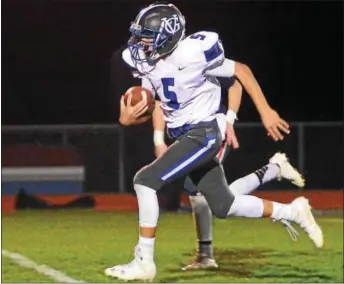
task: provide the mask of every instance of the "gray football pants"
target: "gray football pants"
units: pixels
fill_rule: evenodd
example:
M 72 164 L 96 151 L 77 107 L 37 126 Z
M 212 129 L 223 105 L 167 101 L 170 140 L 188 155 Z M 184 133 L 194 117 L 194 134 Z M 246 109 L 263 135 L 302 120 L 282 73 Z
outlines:
M 181 136 L 170 146 L 165 154 L 150 164 L 142 168 L 134 177 L 134 184 L 146 186 L 155 190 L 159 190 L 164 184 L 174 181 L 175 179 L 188 176 L 205 197 L 208 203 L 213 215 L 219 218 L 226 218 L 230 208 L 234 200 L 234 195 L 229 191 L 227 181 L 221 164 L 217 157 L 222 145 L 221 133 L 215 120 L 210 125 L 194 127 Z

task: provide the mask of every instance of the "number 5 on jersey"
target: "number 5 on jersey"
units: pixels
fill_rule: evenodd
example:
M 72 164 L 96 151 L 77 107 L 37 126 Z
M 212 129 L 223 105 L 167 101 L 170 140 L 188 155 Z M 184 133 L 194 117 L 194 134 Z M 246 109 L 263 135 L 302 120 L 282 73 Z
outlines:
M 205 35 L 199 34 L 194 34 L 190 36 L 191 39 L 195 39 L 204 40 L 205 39 Z
M 170 90 L 170 87 L 173 87 L 175 84 L 174 78 L 163 78 L 161 79 L 163 86 L 163 91 L 165 98 L 169 100 L 170 101 L 166 104 L 170 107 L 175 110 L 179 109 L 180 105 L 177 100 L 177 97 L 176 93 Z

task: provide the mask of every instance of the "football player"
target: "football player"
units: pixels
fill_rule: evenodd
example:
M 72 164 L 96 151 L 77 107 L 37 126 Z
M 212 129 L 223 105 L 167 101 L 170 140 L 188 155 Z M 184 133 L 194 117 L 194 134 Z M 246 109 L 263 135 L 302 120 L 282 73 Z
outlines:
M 124 280 L 153 280 L 157 274 L 154 256 L 156 229 L 159 215 L 159 207 L 156 192 L 165 184 L 181 177 L 189 177 L 192 182 L 204 196 L 214 216 L 222 218 L 233 216 L 252 218 L 271 218 L 275 220 L 285 220 L 297 223 L 303 228 L 316 247 L 323 247 L 323 233 L 313 217 L 308 200 L 303 197 L 297 198 L 289 204 L 285 204 L 261 199 L 250 195 L 234 195 L 229 189 L 221 163 L 217 156 L 224 145 L 224 139 L 230 145 L 235 145 L 236 141 L 235 131 L 230 121 L 234 114 L 229 112 L 227 116 L 218 112 L 221 97 L 219 84 L 215 77 L 237 77 L 253 101 L 261 117 L 264 126 L 274 141 L 282 140 L 284 133 L 289 134 L 289 126 L 267 102 L 258 83 L 247 65 L 225 58 L 223 47 L 217 33 L 204 31 L 185 37 L 185 18 L 173 4 L 153 4 L 140 11 L 130 27 L 131 37 L 128 43 L 128 47 L 123 53 L 123 60 L 142 77 L 142 86 L 150 90 L 160 99 L 169 135 L 177 140 L 166 150 L 166 152 L 152 163 L 144 167 L 135 175 L 133 183 L 137 195 L 139 210 L 139 239 L 136 247 L 134 260 L 124 265 L 116 265 L 105 270 L 107 275 Z

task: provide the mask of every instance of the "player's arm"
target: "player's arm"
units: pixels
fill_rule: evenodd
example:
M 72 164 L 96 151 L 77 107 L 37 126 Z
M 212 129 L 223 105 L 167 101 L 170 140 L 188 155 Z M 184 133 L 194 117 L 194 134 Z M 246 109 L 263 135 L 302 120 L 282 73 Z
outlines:
M 245 65 L 226 58 L 224 54 L 224 49 L 217 33 L 211 32 L 202 32 L 194 38 L 201 38 L 199 42 L 203 53 L 204 67 L 204 74 L 216 77 L 224 77 L 231 78 L 235 76 L 241 83 L 245 89 L 249 94 L 254 102 L 260 114 L 261 113 L 270 108 L 260 88 L 258 83 L 249 68 Z M 232 90 L 235 91 L 239 86 L 237 83 Z
M 163 155 L 166 151 L 168 147 L 165 143 L 164 136 L 164 132 L 166 124 L 164 119 L 164 115 L 162 110 L 160 106 L 161 102 L 156 100 L 155 107 L 152 115 L 153 131 L 154 129 L 153 136 L 153 140 L 155 148 L 155 154 L 157 158 L 158 158 Z
M 165 143 L 164 136 L 164 132 L 166 124 L 164 119 L 164 115 L 160 105 L 161 102 L 156 100 L 156 102 L 154 110 L 152 115 L 153 129 L 154 130 L 153 135 L 153 140 L 155 148 L 155 153 L 156 157 L 159 157 L 165 153 L 168 147 Z
M 234 82 L 232 86 L 228 89 L 228 102 L 227 121 L 228 121 L 232 124 L 234 124 L 234 122 L 237 118 L 237 114 L 239 110 L 241 104 L 242 96 L 242 87 L 238 80 L 234 80 Z
M 222 64 L 213 69 L 207 71 L 208 76 L 209 75 L 221 77 L 229 77 L 234 76 L 238 79 L 249 95 L 254 103 L 261 117 L 263 123 L 268 133 L 275 141 L 284 139 L 281 132 L 288 134 L 290 133 L 288 123 L 281 118 L 280 117 L 277 112 L 272 109 L 269 105 L 260 87 L 251 70 L 247 65 L 227 59 L 224 59 Z
M 225 58 L 223 46 L 216 33 L 202 32 L 202 35 L 196 37 L 201 39 L 200 42 L 201 49 L 203 52 L 203 58 L 205 59 L 204 72 L 207 75 L 218 77 L 230 77 L 235 76 L 241 83 L 253 101 L 261 117 L 264 126 L 268 132 L 268 133 L 275 141 L 284 139 L 283 138 L 282 132 L 289 134 L 289 126 L 269 105 L 260 87 L 251 70 L 247 65 Z
M 222 86 L 227 84 L 225 83 L 229 80 L 230 80 L 232 85 L 228 87 L 228 109 L 226 117 L 227 121 L 226 132 L 226 138 L 228 145 L 232 146 L 235 149 L 239 147 L 239 143 L 235 132 L 233 127 L 234 123 L 237 118 L 237 114 L 239 110 L 241 104 L 242 94 L 242 87 L 238 80 L 234 79 L 236 78 L 232 78 L 227 80 L 219 79 L 219 80 Z
M 225 58 L 222 63 L 222 64 L 213 69 L 207 71 L 208 76 L 209 75 L 221 77 L 230 77 L 235 76 L 241 83 L 253 101 L 259 113 L 261 114 L 268 109 L 271 109 L 260 87 L 251 70 L 247 65 Z
M 228 104 L 227 105 L 227 121 L 228 121 L 233 125 L 235 120 L 237 119 L 237 114 L 239 110 L 241 104 L 242 96 L 242 87 L 239 81 L 234 77 L 228 78 L 223 77 L 219 77 L 217 78 L 220 84 L 223 89 L 227 89 Z
M 152 115 L 152 119 L 154 134 L 154 145 L 157 146 L 162 145 L 160 144 L 165 144 L 164 138 L 165 122 L 163 112 L 160 106 L 160 101 L 156 101 L 155 103 L 155 107 Z
M 271 108 L 268 103 L 263 93 L 261 88 L 251 70 L 247 65 L 237 62 L 235 62 L 234 70 L 234 74 L 236 78 L 238 78 L 251 98 L 261 116 L 265 111 L 270 109 Z

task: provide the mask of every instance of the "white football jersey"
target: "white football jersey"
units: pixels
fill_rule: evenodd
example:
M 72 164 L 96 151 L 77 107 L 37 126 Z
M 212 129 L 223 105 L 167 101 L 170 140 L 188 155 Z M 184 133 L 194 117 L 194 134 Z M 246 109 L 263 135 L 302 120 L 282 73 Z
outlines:
M 225 59 L 223 47 L 220 41 L 217 33 L 203 31 L 194 34 L 181 41 L 175 50 L 166 58 L 160 60 L 153 66 L 146 62 L 136 62 L 132 57 L 129 49 L 124 50 L 122 55 L 125 62 L 135 70 L 142 78 L 142 86 L 150 90 L 160 99 L 168 129 L 182 126 L 186 124 L 196 124 L 202 121 L 210 121 L 219 116 L 216 114 L 220 106 L 221 94 L 221 89 L 220 85 L 215 77 L 207 75 L 207 71 L 215 68 L 221 65 Z M 233 63 L 233 74 L 234 72 L 234 61 Z

